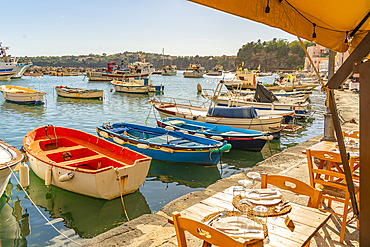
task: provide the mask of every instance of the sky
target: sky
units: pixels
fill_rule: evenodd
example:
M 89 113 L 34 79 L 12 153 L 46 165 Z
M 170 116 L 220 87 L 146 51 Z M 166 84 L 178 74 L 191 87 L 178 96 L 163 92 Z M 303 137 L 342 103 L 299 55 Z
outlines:
M 216 10 L 184 0 L 107 0 L 103 1 L 89 0 L 35 0 L 31 1 L 21 0 L 1 0 L 2 10 L 2 28 L 0 39 L 4 46 L 9 46 L 8 54 L 16 57 L 23 56 L 49 56 L 103 54 L 109 55 L 127 51 L 134 52 L 140 51 L 154 53 L 162 53 L 163 47 L 165 54 L 176 56 L 203 56 L 236 55 L 239 49 L 245 44 L 252 41 L 269 41 L 275 38 L 291 41 L 296 40 L 295 37 L 279 29 L 274 28 Z

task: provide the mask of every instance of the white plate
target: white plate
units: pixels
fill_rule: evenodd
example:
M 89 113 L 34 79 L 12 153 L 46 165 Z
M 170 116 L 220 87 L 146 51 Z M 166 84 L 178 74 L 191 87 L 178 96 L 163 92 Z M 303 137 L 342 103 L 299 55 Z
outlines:
M 259 200 L 247 199 L 251 202 L 255 204 L 264 205 L 272 205 L 277 204 L 281 202 L 281 198 L 277 198 L 279 199 L 263 200 Z

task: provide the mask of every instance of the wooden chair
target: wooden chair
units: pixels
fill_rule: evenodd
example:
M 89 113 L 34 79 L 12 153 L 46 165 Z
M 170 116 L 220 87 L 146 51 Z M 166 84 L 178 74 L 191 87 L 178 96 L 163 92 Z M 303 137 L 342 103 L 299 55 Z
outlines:
M 319 208 L 322 200 L 322 191 L 319 189 L 315 189 L 314 187 L 299 180 L 291 177 L 280 175 L 269 175 L 265 173 L 261 175 L 261 189 L 267 188 L 267 184 L 270 184 L 282 189 L 294 192 L 295 193 L 304 195 L 310 198 L 307 206 L 315 208 Z
M 180 247 L 185 247 L 187 246 L 185 234 L 185 230 L 193 235 L 198 238 L 204 240 L 202 247 L 207 247 L 212 245 L 221 246 L 244 247 L 248 245 L 244 242 L 244 243 L 240 242 L 224 233 L 212 227 L 197 221 L 183 217 L 178 212 L 174 212 L 172 215 L 177 237 L 178 245 Z
M 342 223 L 340 237 L 340 242 L 343 243 L 345 232 L 345 226 L 353 219 L 347 220 L 347 215 L 352 206 L 351 205 L 350 197 L 346 183 L 345 175 L 340 167 L 342 162 L 340 154 L 331 152 L 329 153 L 325 151 L 315 151 L 308 149 L 306 151 L 308 163 L 310 182 L 311 187 L 321 187 L 323 191 L 322 199 L 328 199 L 328 206 L 331 207 L 331 201 L 336 201 L 344 204 L 343 214 L 337 213 L 332 211 L 324 210 L 338 216 L 342 217 Z M 359 203 L 359 176 L 353 176 L 353 180 L 355 184 L 355 191 L 357 199 L 357 203 Z M 359 160 L 351 157 L 349 161 L 351 171 L 353 172 L 355 163 Z M 318 168 L 314 163 L 314 158 L 319 158 L 321 166 L 320 164 Z M 326 162 L 325 170 L 322 165 Z
M 360 132 L 358 131 L 342 131 L 342 134 L 344 138 L 347 137 L 359 139 L 360 137 Z

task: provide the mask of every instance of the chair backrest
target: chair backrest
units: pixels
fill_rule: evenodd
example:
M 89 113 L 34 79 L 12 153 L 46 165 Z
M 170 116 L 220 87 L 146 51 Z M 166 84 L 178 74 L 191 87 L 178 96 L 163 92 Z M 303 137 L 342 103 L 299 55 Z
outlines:
M 212 245 L 221 246 L 227 246 L 240 247 L 245 246 L 244 243 L 240 242 L 224 233 L 212 227 L 191 219 L 183 217 L 178 212 L 174 212 L 172 215 L 177 237 L 178 245 L 180 247 L 186 247 L 187 245 L 185 235 L 185 230 L 187 231 L 196 237 L 203 240 L 208 243 Z M 203 246 L 207 246 L 204 243 Z
M 308 164 L 310 181 L 310 185 L 314 187 L 317 184 L 325 185 L 347 191 L 345 175 L 343 172 L 339 172 L 333 169 L 329 169 L 332 165 L 336 166 L 342 162 L 340 154 L 331 152 L 329 153 L 325 151 L 318 151 L 307 149 L 306 151 Z M 319 159 L 321 163 L 322 162 L 326 162 L 326 169 L 322 168 L 324 167 L 319 168 L 314 165 L 314 160 L 315 158 Z M 355 162 L 358 162 L 358 158 L 350 157 L 349 162 L 350 168 L 353 173 Z M 358 182 L 358 177 L 354 176 L 353 179 L 354 181 Z M 334 183 L 339 180 L 341 182 Z
M 358 131 L 342 131 L 343 138 L 344 137 L 349 137 L 359 139 L 360 137 L 360 132 Z
M 304 183 L 304 182 L 294 178 L 282 175 L 269 175 L 265 173 L 261 175 L 261 188 L 267 188 L 267 184 L 270 184 L 282 189 L 294 192 L 295 193 L 304 195 L 309 197 L 310 199 L 308 203 L 308 207 L 319 208 L 321 201 L 322 196 L 322 192 L 320 189 L 316 189 L 308 184 Z

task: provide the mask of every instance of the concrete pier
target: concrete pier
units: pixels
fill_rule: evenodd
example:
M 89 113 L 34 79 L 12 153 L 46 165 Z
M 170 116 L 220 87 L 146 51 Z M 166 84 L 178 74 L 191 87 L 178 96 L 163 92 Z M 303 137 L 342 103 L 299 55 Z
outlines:
M 84 247 L 91 246 L 159 246 L 166 247 L 173 246 L 177 246 L 176 234 L 173 225 L 169 224 L 167 220 L 174 211 L 181 211 L 233 185 L 237 185 L 238 180 L 247 179 L 246 173 L 253 171 L 261 173 L 280 174 L 293 177 L 309 183 L 307 160 L 306 155 L 302 153 L 303 150 L 319 142 L 323 135 L 320 135 L 298 145 L 287 149 L 257 164 L 253 168 L 245 170 L 233 176 L 219 180 L 202 191 L 193 192 L 183 196 L 169 203 L 161 209 L 158 213 L 150 215 L 144 215 L 109 231 L 95 237 L 83 244 Z M 342 220 L 340 217 L 332 215 L 329 221 L 316 235 L 311 241 L 311 246 L 347 246 L 359 246 L 359 232 L 356 221 L 346 226 L 346 233 L 343 245 L 339 241 L 340 228 Z M 347 91 L 335 91 L 335 97 L 340 117 L 343 121 L 342 126 L 343 130 L 359 130 L 359 93 Z M 283 192 L 284 197 L 295 203 L 306 205 L 308 199 L 293 193 Z M 201 241 L 187 233 L 188 242 L 188 246 L 201 246 Z M 336 204 L 333 201 L 332 208 L 336 211 L 344 210 L 342 204 Z M 350 212 L 348 217 L 352 217 L 352 212 Z M 260 187 L 257 183 L 256 188 Z

